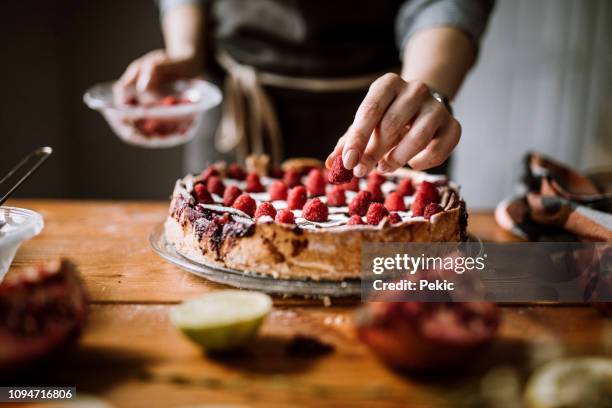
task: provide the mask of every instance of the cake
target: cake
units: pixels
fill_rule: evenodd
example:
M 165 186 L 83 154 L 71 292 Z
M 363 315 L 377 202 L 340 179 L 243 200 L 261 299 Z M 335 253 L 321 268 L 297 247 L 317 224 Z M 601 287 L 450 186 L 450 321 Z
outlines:
M 221 162 L 210 166 L 198 175 L 188 175 L 176 182 L 164 228 L 165 239 L 183 256 L 197 263 L 285 279 L 306 279 L 339 281 L 359 278 L 361 246 L 367 242 L 458 242 L 466 238 L 467 215 L 464 202 L 460 197 L 457 186 L 443 177 L 405 169 L 389 174 L 372 173 L 366 178 L 336 185 L 327 182 L 331 177 L 321 163 L 310 159 L 294 159 L 283 164 L 282 169 L 268 171 L 267 163 L 251 159 L 246 170 L 235 164 L 228 166 Z

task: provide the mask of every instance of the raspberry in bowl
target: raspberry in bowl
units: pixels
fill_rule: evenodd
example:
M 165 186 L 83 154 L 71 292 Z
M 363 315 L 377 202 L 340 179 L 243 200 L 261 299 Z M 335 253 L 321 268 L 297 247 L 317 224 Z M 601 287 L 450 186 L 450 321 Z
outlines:
M 199 79 L 179 80 L 165 84 L 157 93 L 139 93 L 134 89 L 129 89 L 120 96 L 113 92 L 113 82 L 102 83 L 94 86 L 87 91 L 84 96 L 85 103 L 91 108 L 97 110 L 102 114 L 118 137 L 126 143 L 149 148 L 161 148 L 175 146 L 189 142 L 195 135 L 204 113 L 218 105 L 222 99 L 221 92 L 214 84 Z

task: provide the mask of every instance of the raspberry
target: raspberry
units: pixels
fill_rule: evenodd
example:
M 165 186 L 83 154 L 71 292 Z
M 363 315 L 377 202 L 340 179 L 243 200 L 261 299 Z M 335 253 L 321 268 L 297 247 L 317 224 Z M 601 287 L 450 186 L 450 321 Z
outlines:
M 355 177 L 353 177 L 349 182 L 342 185 L 343 188 L 348 191 L 353 191 L 358 192 L 359 190 L 359 179 Z
M 347 183 L 351 180 L 353 176 L 353 172 L 345 168 L 341 156 L 339 155 L 334 159 L 330 170 L 328 176 L 328 181 L 333 184 L 340 184 Z
M 301 177 L 298 171 L 294 169 L 289 169 L 284 173 L 283 178 L 283 180 L 288 187 L 292 188 L 301 184 Z
M 231 221 L 232 219 L 230 214 L 226 212 L 222 216 L 218 216 L 214 218 L 214 222 L 218 224 L 223 225 Z
M 414 194 L 414 188 L 412 183 L 412 179 L 407 178 L 400 180 L 400 181 L 398 185 L 397 192 L 403 196 L 409 196 Z
M 325 189 L 326 183 L 324 178 L 320 169 L 313 168 L 309 173 L 306 181 L 306 185 L 307 191 L 310 196 L 320 196 L 325 195 Z
M 371 225 L 377 225 L 390 213 L 381 203 L 373 202 L 369 207 L 367 211 L 366 218 L 367 223 Z
M 422 181 L 417 190 L 411 208 L 412 212 L 414 216 L 423 216 L 425 207 L 430 203 L 437 203 L 439 200 L 439 195 L 435 185 L 431 183 L 426 181 Z
M 381 204 L 384 200 L 384 196 L 382 192 L 381 188 L 379 184 L 375 184 L 371 183 L 368 187 L 368 191 L 370 192 L 371 196 L 371 201 L 376 202 L 380 202 Z
M 361 216 L 360 216 L 356 214 L 350 217 L 347 223 L 349 225 L 362 225 L 364 224 Z
M 406 206 L 404 201 L 404 197 L 398 192 L 391 192 L 386 196 L 384 203 L 385 207 L 390 211 L 406 211 Z
M 205 184 L 210 176 L 219 176 L 219 172 L 218 171 L 214 166 L 211 165 L 203 171 L 202 172 L 200 178 Z
M 271 178 L 282 179 L 284 175 L 284 174 L 283 170 L 279 167 L 275 166 L 277 167 L 274 167 L 270 170 L 269 175 Z
M 252 217 L 254 216 L 257 206 L 255 201 L 248 193 L 243 193 L 233 203 L 232 207 L 241 211 Z
M 223 182 L 219 176 L 212 176 L 208 178 L 206 185 L 207 185 L 207 189 L 210 193 L 215 194 L 219 196 L 223 196 L 225 190 L 225 186 Z
M 270 200 L 274 201 L 277 200 L 287 200 L 288 192 L 288 188 L 283 181 L 277 180 L 272 183 L 268 188 L 268 192 L 270 196 Z
M 423 214 L 424 218 L 426 219 L 430 219 L 433 215 L 443 211 L 443 209 L 439 204 L 435 203 L 429 203 L 425 208 Z
M 329 213 L 328 207 L 317 198 L 313 198 L 306 203 L 303 209 L 302 216 L 309 221 L 322 222 L 327 220 Z
M 362 216 L 366 214 L 369 205 L 371 201 L 371 193 L 367 191 L 359 191 L 357 195 L 354 197 L 349 206 L 349 215 L 357 215 Z
M 345 192 L 341 186 L 337 185 L 330 190 L 326 193 L 327 198 L 327 202 L 328 206 L 332 206 L 337 207 L 346 205 L 346 201 Z
M 262 202 L 264 203 L 260 204 L 255 213 L 255 218 L 259 218 L 263 216 L 269 216 L 273 219 L 275 218 L 276 214 L 276 210 L 273 205 L 269 202 Z
M 386 177 L 382 174 L 378 172 L 374 171 L 373 171 L 371 172 L 370 172 L 367 179 L 368 181 L 368 185 L 376 185 L 380 186 L 381 185 L 386 181 Z
M 194 186 L 194 190 L 193 190 L 197 203 L 206 204 L 210 204 L 214 203 L 214 201 L 212 197 L 206 188 L 203 184 L 199 183 Z
M 291 210 L 287 209 L 281 209 L 277 214 L 275 218 L 276 223 L 289 224 L 295 224 L 295 218 Z
M 265 191 L 264 187 L 262 185 L 258 174 L 256 173 L 249 173 L 246 177 L 246 186 L 245 191 L 251 193 L 256 193 Z
M 400 215 L 396 212 L 391 212 L 393 213 L 389 214 L 388 219 L 391 224 L 396 224 L 401 222 L 402 220 Z
M 227 173 L 228 178 L 239 180 L 244 180 L 246 176 L 246 174 L 242 167 L 238 164 L 237 163 L 233 163 L 228 166 Z
M 224 193 L 223 196 L 223 204 L 228 207 L 232 206 L 236 199 L 242 194 L 242 190 L 236 186 L 235 185 L 231 185 L 226 188 Z
M 290 190 L 287 200 L 288 208 L 292 210 L 298 209 L 302 209 L 307 200 L 306 189 L 302 186 L 296 186 Z

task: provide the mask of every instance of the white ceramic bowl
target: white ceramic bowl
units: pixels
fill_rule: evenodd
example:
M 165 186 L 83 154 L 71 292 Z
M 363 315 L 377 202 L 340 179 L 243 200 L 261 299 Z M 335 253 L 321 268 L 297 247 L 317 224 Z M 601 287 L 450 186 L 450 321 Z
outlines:
M 10 266 L 17 250 L 23 242 L 39 234 L 45 225 L 41 215 L 33 211 L 21 208 L 7 207 L 0 207 L 0 281 L 2 281 Z
M 214 84 L 198 79 L 179 80 L 168 83 L 156 94 L 156 99 L 161 100 L 166 96 L 172 95 L 190 103 L 181 103 L 173 105 L 145 104 L 132 105 L 119 101 L 113 90 L 114 81 L 98 84 L 90 88 L 84 95 L 84 101 L 88 107 L 99 111 L 104 117 L 117 136 L 126 143 L 149 148 L 161 148 L 175 146 L 189 142 L 195 135 L 204 113 L 218 105 L 222 99 L 222 95 L 219 89 Z M 127 92 L 133 97 L 137 96 L 134 90 Z M 146 95 L 151 100 L 151 94 Z

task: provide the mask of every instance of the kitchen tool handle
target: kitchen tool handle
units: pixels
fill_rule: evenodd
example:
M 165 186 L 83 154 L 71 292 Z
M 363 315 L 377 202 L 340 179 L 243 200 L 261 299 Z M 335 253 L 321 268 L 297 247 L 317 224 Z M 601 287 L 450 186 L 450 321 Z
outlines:
M 37 149 L 33 151 L 24 158 L 5 175 L 0 181 L 0 188 L 12 176 L 18 171 L 23 169 L 26 173 L 18 179 L 16 183 L 11 186 L 7 193 L 0 198 L 0 206 L 44 163 L 54 151 L 51 147 L 46 146 Z

